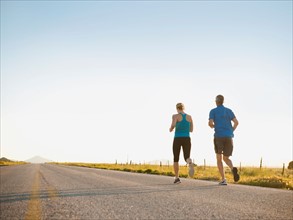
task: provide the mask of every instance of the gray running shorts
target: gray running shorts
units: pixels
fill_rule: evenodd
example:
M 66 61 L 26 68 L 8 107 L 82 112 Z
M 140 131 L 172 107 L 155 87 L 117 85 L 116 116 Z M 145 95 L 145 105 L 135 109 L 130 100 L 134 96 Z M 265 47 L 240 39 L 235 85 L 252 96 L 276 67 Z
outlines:
M 223 154 L 225 156 L 232 156 L 233 148 L 233 139 L 228 137 L 215 137 L 214 140 L 214 145 L 215 153 L 218 154 Z

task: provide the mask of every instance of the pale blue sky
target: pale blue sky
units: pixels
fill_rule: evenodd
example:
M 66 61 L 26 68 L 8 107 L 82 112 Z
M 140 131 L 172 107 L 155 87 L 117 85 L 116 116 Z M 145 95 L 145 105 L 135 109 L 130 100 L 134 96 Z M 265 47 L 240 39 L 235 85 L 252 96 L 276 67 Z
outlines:
M 207 125 L 209 110 L 215 107 L 214 99 L 216 95 L 222 94 L 226 97 L 225 105 L 233 110 L 240 123 L 235 135 L 235 147 L 232 159 L 235 164 L 257 166 L 262 156 L 265 166 L 279 166 L 292 160 L 292 1 L 107 1 L 1 1 L 1 155 L 15 160 L 24 160 L 37 155 L 56 161 L 108 162 L 132 160 L 136 162 L 145 162 L 164 159 L 172 161 L 172 143 L 174 134 L 168 132 L 172 116 L 176 111 L 175 106 L 177 102 L 183 102 L 186 106 L 186 112 L 193 116 L 196 128 L 192 136 L 192 151 L 191 156 L 197 164 L 202 164 L 205 158 L 210 165 L 216 164 L 213 148 L 213 132 Z M 183 164 L 183 156 L 180 159 Z

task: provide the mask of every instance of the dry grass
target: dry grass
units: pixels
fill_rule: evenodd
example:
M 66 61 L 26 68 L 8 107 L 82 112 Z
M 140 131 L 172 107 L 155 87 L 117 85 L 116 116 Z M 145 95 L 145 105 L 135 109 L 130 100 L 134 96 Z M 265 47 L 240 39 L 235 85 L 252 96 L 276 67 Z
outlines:
M 241 168 L 240 175 L 240 180 L 237 184 L 251 185 L 258 186 L 285 189 L 293 190 L 293 170 L 285 169 L 284 171 L 280 168 L 265 168 L 245 167 Z M 101 169 L 117 170 L 121 171 L 143 173 L 161 175 L 174 176 L 173 167 L 172 165 L 169 166 L 165 165 L 159 166 L 161 165 L 134 164 L 111 164 L 89 163 L 54 163 L 65 165 L 87 167 Z M 217 167 L 210 167 L 196 166 L 195 171 L 194 179 L 205 180 L 218 181 L 220 177 Z M 188 170 L 187 166 L 180 166 L 180 177 L 188 177 Z M 225 174 L 228 182 L 233 183 L 233 177 L 229 168 L 225 168 Z
M 0 166 L 5 166 L 20 165 L 27 164 L 27 162 L 19 161 L 0 161 Z

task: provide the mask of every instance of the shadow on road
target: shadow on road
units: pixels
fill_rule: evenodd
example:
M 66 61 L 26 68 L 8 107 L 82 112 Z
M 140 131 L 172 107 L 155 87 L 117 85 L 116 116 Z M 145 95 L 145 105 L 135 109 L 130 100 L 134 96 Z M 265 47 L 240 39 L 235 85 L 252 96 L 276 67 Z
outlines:
M 77 189 L 61 190 L 57 190 L 57 193 L 55 197 L 70 197 L 91 196 L 89 197 L 96 196 L 110 196 L 115 195 L 140 194 L 153 193 L 182 191 L 189 191 L 208 190 L 218 188 L 222 186 L 215 185 L 193 186 L 186 186 L 183 184 L 176 185 L 172 184 L 155 184 L 153 185 L 144 185 L 124 187 L 100 188 L 91 188 Z M 6 193 L 0 195 L 0 203 L 9 203 L 21 201 L 30 200 L 31 192 L 25 192 L 23 193 L 10 193 L 4 194 Z M 50 190 L 40 190 L 40 199 L 48 199 L 52 193 Z M 55 189 L 54 192 L 55 194 Z

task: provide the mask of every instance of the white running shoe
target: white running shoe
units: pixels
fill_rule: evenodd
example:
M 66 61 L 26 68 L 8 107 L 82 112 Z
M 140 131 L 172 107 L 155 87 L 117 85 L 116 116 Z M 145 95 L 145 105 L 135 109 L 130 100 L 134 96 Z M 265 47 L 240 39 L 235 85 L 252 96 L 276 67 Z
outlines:
M 222 180 L 220 183 L 219 181 L 219 185 L 227 185 L 226 179 Z

